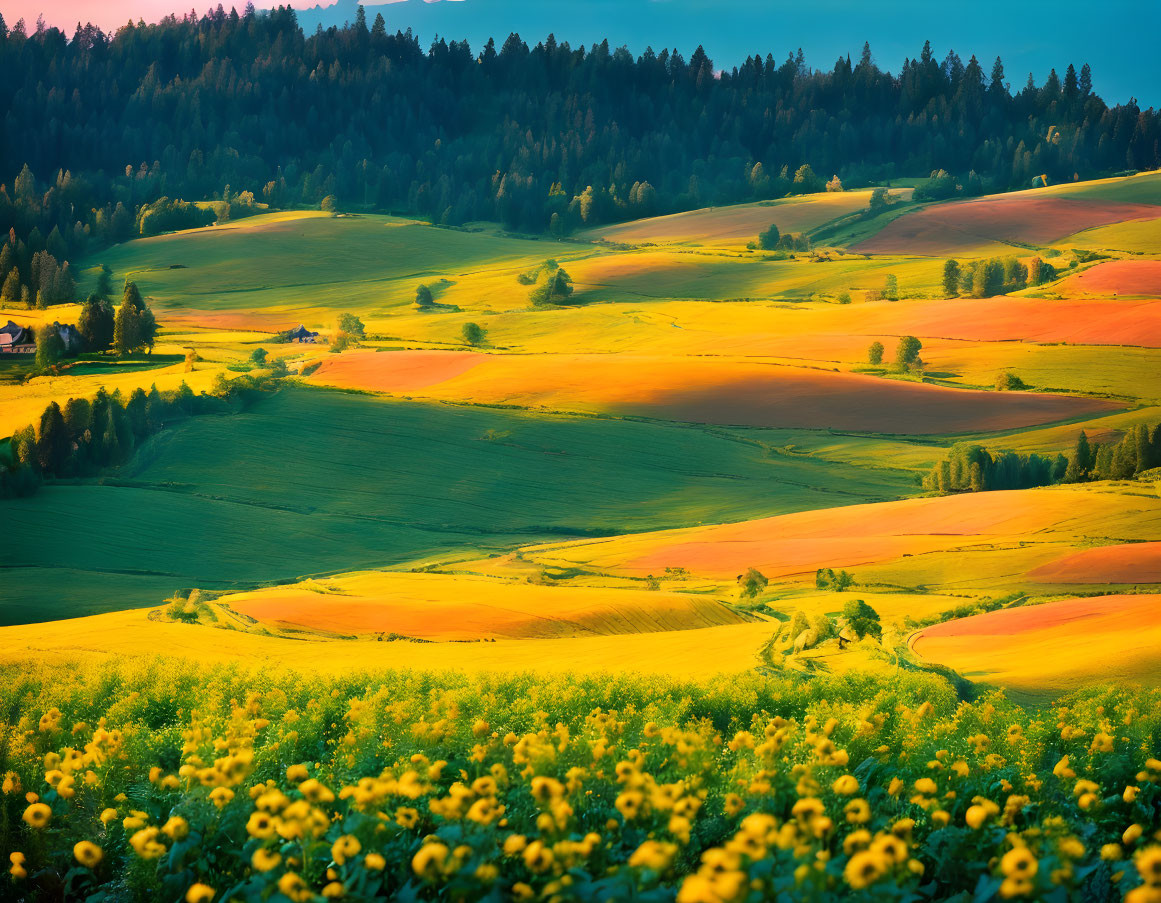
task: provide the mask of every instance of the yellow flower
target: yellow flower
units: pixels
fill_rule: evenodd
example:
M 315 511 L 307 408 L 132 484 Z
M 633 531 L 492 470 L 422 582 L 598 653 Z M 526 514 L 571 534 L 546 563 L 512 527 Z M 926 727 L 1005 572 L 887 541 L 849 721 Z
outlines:
M 329 899 L 338 899 L 344 896 L 346 892 L 345 886 L 340 882 L 336 881 L 332 881 L 325 886 L 322 891 L 322 897 Z
M 446 845 L 439 843 L 430 843 L 423 846 L 415 855 L 412 860 L 412 869 L 417 876 L 424 877 L 430 877 L 442 870 L 450 852 Z
M 355 837 L 351 835 L 344 835 L 334 842 L 332 849 L 332 855 L 334 860 L 338 865 L 342 866 L 350 859 L 352 859 L 360 853 L 362 849 L 360 841 Z
M 274 821 L 269 814 L 262 812 L 255 812 L 250 816 L 246 827 L 249 834 L 253 837 L 264 839 L 272 837 L 274 833 L 275 829 Z
M 527 845 L 527 839 L 522 835 L 515 834 L 507 837 L 504 842 L 503 847 L 503 852 L 508 856 L 513 856 L 518 854 L 524 850 Z
M 156 826 L 139 830 L 130 837 L 130 844 L 139 857 L 148 860 L 156 859 L 165 854 L 168 849 L 157 839 L 160 833 Z
M 395 816 L 395 820 L 398 825 L 409 830 L 415 828 L 419 821 L 419 814 L 418 810 L 408 807 L 399 807 L 396 811 Z
M 858 792 L 859 788 L 859 781 L 852 775 L 847 774 L 841 776 L 833 782 L 832 787 L 833 792 L 839 795 L 846 796 L 851 796 Z
M 386 860 L 382 855 L 375 853 L 371 853 L 364 857 L 364 866 L 368 869 L 374 871 L 382 871 L 386 865 Z
M 619 794 L 615 802 L 615 806 L 626 820 L 631 820 L 637 817 L 639 813 L 644 800 L 643 794 L 638 791 L 627 791 Z
M 34 829 L 44 828 L 50 822 L 52 815 L 52 811 L 48 805 L 41 803 L 34 803 L 27 807 L 22 816 L 24 822 Z
M 287 872 L 278 880 L 278 888 L 281 893 L 296 903 L 303 903 L 310 900 L 313 894 L 302 878 L 294 872 Z
M 21 852 L 12 852 L 9 856 L 11 866 L 9 870 L 10 875 L 16 879 L 23 879 L 27 877 L 27 872 L 24 866 L 26 859 L 25 855 Z
M 988 812 L 986 808 L 981 805 L 974 805 L 969 807 L 965 815 L 965 821 L 967 825 L 973 829 L 977 829 L 981 828 L 988 818 Z
M 1030 880 L 1014 878 L 1006 878 L 1001 882 L 1000 893 L 1001 897 L 1007 899 L 1030 895 L 1034 890 L 1034 885 Z
M 1123 848 L 1118 843 L 1109 843 L 1102 845 L 1100 852 L 1101 859 L 1107 861 L 1117 861 L 1122 859 L 1124 854 Z
M 917 792 L 928 796 L 933 795 L 937 792 L 938 788 L 934 780 L 925 777 L 915 780 L 914 787 Z
M 899 795 L 906 786 L 904 781 L 897 777 L 893 777 L 889 784 L 887 791 L 890 796 L 895 797 Z
M 307 779 L 300 784 L 299 789 L 305 798 L 313 803 L 329 803 L 335 800 L 334 794 L 324 785 L 314 779 Z
M 185 900 L 189 903 L 210 903 L 213 899 L 216 891 L 211 887 L 202 883 L 196 883 L 187 890 Z
M 258 848 L 253 854 L 251 860 L 251 864 L 256 871 L 264 873 L 269 871 L 278 866 L 281 862 L 282 858 L 280 854 L 274 851 L 263 848 Z
M 1161 846 L 1153 845 L 1139 851 L 1134 858 L 1137 870 L 1144 884 L 1154 888 L 1161 887 Z
M 886 870 L 886 863 L 881 856 L 869 851 L 861 851 L 854 854 L 848 862 L 843 872 L 844 878 L 850 887 L 857 890 L 865 888 L 874 883 L 882 877 Z
M 554 855 L 551 849 L 547 848 L 539 841 L 534 841 L 523 850 L 523 858 L 526 866 L 535 873 L 542 873 L 551 868 L 554 861 Z
M 676 856 L 678 849 L 675 844 L 652 841 L 645 841 L 634 852 L 630 857 L 628 863 L 632 867 L 642 867 L 660 873 L 668 869 Z
M 726 795 L 723 805 L 724 810 L 727 816 L 733 817 L 738 815 L 745 807 L 745 803 L 741 796 L 735 793 L 730 793 Z
M 872 816 L 870 807 L 866 800 L 860 798 L 850 801 L 844 808 L 846 821 L 851 824 L 864 824 L 870 820 Z
M 1030 880 L 1038 871 L 1038 862 L 1031 852 L 1025 847 L 1018 847 L 1011 850 L 1004 855 L 1000 864 L 1002 873 L 1009 878 Z
M 99 819 L 105 826 L 116 819 L 118 815 L 117 810 L 113 808 L 106 808 L 100 814 Z
M 309 772 L 305 764 L 293 764 L 287 768 L 286 773 L 287 780 L 293 783 L 300 783 L 306 780 L 309 776 Z
M 179 816 L 171 816 L 162 828 L 162 832 L 172 840 L 179 841 L 188 836 L 189 832 L 189 826 L 187 821 L 183 818 Z
M 1132 846 L 1140 839 L 1143 834 L 1143 826 L 1139 824 L 1132 824 L 1122 833 L 1122 843 L 1127 846 Z
M 219 810 L 224 808 L 233 799 L 235 795 L 234 791 L 226 787 L 219 786 L 214 788 L 209 795 L 210 799 Z
M 77 862 L 84 867 L 92 869 L 99 864 L 103 857 L 103 853 L 100 847 L 89 841 L 81 841 L 74 845 L 73 850 L 74 856 Z

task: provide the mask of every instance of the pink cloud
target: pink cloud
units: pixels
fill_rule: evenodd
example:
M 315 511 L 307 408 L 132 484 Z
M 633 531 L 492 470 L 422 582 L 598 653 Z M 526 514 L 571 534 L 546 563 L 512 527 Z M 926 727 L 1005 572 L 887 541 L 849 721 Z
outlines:
M 144 19 L 148 22 L 153 22 L 171 13 L 184 14 L 193 9 L 200 15 L 218 4 L 217 0 L 123 0 L 21 0 L 5 0 L 0 9 L 10 29 L 19 18 L 25 18 L 30 33 L 39 15 L 43 14 L 46 24 L 59 27 L 71 34 L 77 23 L 91 22 L 107 30 L 113 30 L 131 20 Z M 247 0 L 222 0 L 222 4 L 227 11 L 234 5 L 241 13 Z M 301 1 L 290 4 L 297 7 L 313 6 L 321 0 Z

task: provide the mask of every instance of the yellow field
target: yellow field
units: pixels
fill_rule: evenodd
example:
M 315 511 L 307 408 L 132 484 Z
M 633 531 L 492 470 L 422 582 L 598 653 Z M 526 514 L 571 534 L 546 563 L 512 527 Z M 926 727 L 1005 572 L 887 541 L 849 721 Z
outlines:
M 738 614 L 710 598 L 688 594 L 629 589 L 554 587 L 480 576 L 369 572 L 225 596 L 220 603 L 269 627 L 354 635 L 393 634 L 430 640 L 523 639 L 673 631 L 744 623 Z
M 1074 599 L 983 614 L 925 629 L 911 638 L 910 647 L 918 657 L 954 668 L 969 679 L 997 684 L 1031 696 L 1063 692 L 1114 679 L 1123 683 L 1155 684 L 1161 677 L 1161 659 L 1157 654 L 1161 638 L 1161 597 L 1151 595 Z
M 148 611 L 129 611 L 40 625 L 0 628 L 0 662 L 22 662 L 32 657 L 45 662 L 148 660 L 160 653 L 172 658 L 194 660 L 202 664 L 229 663 L 330 674 L 346 674 L 386 668 L 488 672 L 585 673 L 628 670 L 663 675 L 681 674 L 693 678 L 742 673 L 760 665 L 761 650 L 771 638 L 771 625 L 763 622 L 688 630 L 581 638 L 455 643 L 420 643 L 404 641 L 295 639 L 203 626 L 151 620 Z

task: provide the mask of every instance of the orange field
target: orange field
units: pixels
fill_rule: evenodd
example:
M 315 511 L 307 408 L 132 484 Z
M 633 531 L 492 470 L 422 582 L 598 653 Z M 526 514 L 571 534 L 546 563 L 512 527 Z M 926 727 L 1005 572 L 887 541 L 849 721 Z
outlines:
M 1012 197 L 997 196 L 925 207 L 892 220 L 880 232 L 855 246 L 855 250 L 868 253 L 925 254 L 935 255 L 969 250 L 992 244 L 1023 244 L 1044 245 L 1087 228 L 1132 220 L 1157 218 L 1161 212 L 1155 205 L 1092 201 L 1050 196 L 1021 195 Z
M 461 352 L 398 352 L 361 352 L 328 359 L 312 379 L 321 384 L 444 399 L 579 411 L 597 411 L 712 424 L 796 428 L 829 428 L 880 433 L 916 435 L 990 431 L 1031 426 L 1109 410 L 1115 406 L 1106 401 L 1044 394 L 979 392 L 852 374 L 724 358 L 700 359 L 622 355 L 492 355 Z
M 1048 584 L 1144 584 L 1161 583 L 1161 542 L 1145 542 L 1101 547 L 1082 550 L 1037 568 L 1028 575 L 1032 578 Z
M 1067 342 L 1071 344 L 1126 345 L 1161 348 L 1161 304 L 1147 301 L 1123 302 L 1078 300 L 1059 301 L 1012 297 L 986 299 L 955 299 L 898 303 L 884 302 L 860 307 L 858 331 L 865 335 L 898 335 L 909 332 L 922 338 L 935 337 L 974 341 L 994 341 Z M 837 315 L 830 312 L 829 319 L 837 319 Z
M 1113 679 L 1129 682 L 1154 682 L 1161 677 L 1161 595 L 1113 595 L 1062 601 L 992 612 L 943 623 L 923 630 L 911 639 L 911 647 L 916 656 L 948 666 L 972 679 L 1030 693 L 1070 689 L 1092 682 L 1106 682 Z
M 753 566 L 770 578 L 812 574 L 820 567 L 848 567 L 934 552 L 1016 543 L 1034 536 L 1039 542 L 1080 542 L 1097 524 L 1112 532 L 1155 533 L 1161 529 L 1161 499 L 1070 486 L 1047 489 L 980 493 L 869 504 L 802 512 L 757 520 L 541 546 L 525 550 L 525 558 L 562 565 L 577 565 L 636 576 L 663 573 L 666 567 L 680 567 L 702 576 L 731 579 Z
M 1061 285 L 1065 290 L 1106 296 L 1125 295 L 1161 296 L 1161 260 L 1111 260 L 1097 265 L 1065 280 Z
M 323 586 L 312 582 L 255 591 L 221 599 L 231 610 L 275 627 L 344 635 L 389 634 L 432 640 L 570 637 L 681 630 L 742 623 L 742 617 L 712 599 L 685 594 L 642 590 L 540 586 L 481 577 L 373 572 L 342 577 Z

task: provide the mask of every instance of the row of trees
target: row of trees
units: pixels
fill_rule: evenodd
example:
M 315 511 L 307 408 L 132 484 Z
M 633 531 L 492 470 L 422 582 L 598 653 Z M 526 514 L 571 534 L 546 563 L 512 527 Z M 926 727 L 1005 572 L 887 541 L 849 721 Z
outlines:
M 958 443 L 950 449 L 946 460 L 938 463 L 924 479 L 924 489 L 942 494 L 1030 488 L 1061 483 L 1075 483 L 1093 480 L 1128 479 L 1161 465 L 1161 425 L 1150 428 L 1142 424 L 1126 431 L 1118 442 L 1092 444 L 1083 430 L 1070 455 L 1042 456 L 1035 453 L 1024 455 L 1011 451 L 992 451 L 975 443 Z
M 813 70 L 800 51 L 781 61 L 758 54 L 721 73 L 704 51 L 648 50 L 639 56 L 602 44 L 576 48 L 551 36 L 531 46 L 515 34 L 477 49 L 439 39 L 425 51 L 411 32 L 391 34 L 381 16 L 304 36 L 289 6 L 261 13 L 248 6 L 242 13 L 221 10 L 121 28 L 114 36 L 86 24 L 70 35 L 53 28 L 0 24 L 1 173 L 20 174 L 0 195 L 0 234 L 11 229 L 33 251 L 47 248 L 59 263 L 144 229 L 194 222 L 198 214 L 168 199 L 246 197 L 278 207 L 322 203 L 406 211 L 448 224 L 491 219 L 518 230 L 563 234 L 582 225 L 825 188 L 817 172 L 833 172 L 832 186 L 859 186 L 897 176 L 936 173 L 929 190 L 938 195 L 945 183 L 991 189 L 1028 186 L 1034 175 L 1057 181 L 1161 164 L 1161 116 L 1132 102 L 1111 108 L 1093 93 L 1087 66 L 1012 90 L 1000 59 L 989 70 L 952 52 L 940 62 L 927 44 L 893 74 L 881 70 L 867 46 L 860 58 Z M 36 160 L 40 183 L 23 164 Z
M 1014 256 L 974 259 L 961 265 L 956 259 L 946 259 L 943 269 L 942 284 L 945 297 L 956 297 L 960 295 L 980 298 L 991 297 L 1050 282 L 1056 278 L 1056 269 L 1038 256 L 1032 257 L 1027 265 Z
M 126 399 L 119 390 L 111 394 L 101 387 L 93 399 L 71 398 L 62 406 L 54 401 L 46 407 L 37 422 L 14 433 L 9 444 L 7 461 L 0 459 L 0 497 L 28 496 L 36 492 L 44 478 L 91 476 L 125 463 L 144 440 L 173 421 L 197 414 L 228 412 L 248 403 L 261 392 L 277 384 L 276 378 L 262 379 L 240 376 L 229 381 L 220 378 L 211 393 L 195 394 L 184 381 L 177 390 L 162 393 L 154 386 L 147 392 L 139 386 Z

